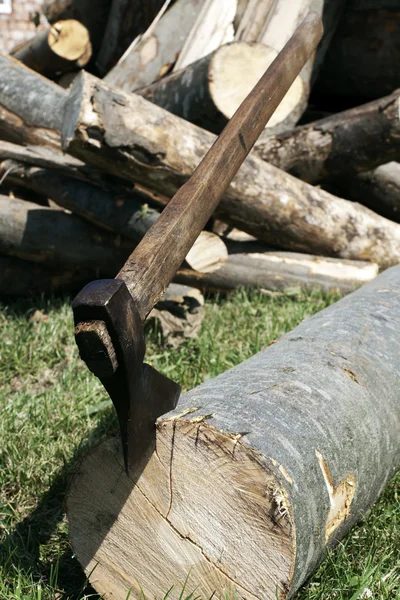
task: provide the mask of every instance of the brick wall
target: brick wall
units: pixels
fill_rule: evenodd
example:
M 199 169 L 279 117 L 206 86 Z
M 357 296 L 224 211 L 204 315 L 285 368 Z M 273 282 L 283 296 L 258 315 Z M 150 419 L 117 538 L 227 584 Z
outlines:
M 33 37 L 37 30 L 35 25 L 32 20 L 37 11 L 40 13 L 43 0 L 11 0 L 11 14 L 0 14 L 0 51 L 7 52 L 11 51 L 14 47 Z M 41 22 L 38 28 L 39 30 L 45 28 L 45 20 L 42 15 Z

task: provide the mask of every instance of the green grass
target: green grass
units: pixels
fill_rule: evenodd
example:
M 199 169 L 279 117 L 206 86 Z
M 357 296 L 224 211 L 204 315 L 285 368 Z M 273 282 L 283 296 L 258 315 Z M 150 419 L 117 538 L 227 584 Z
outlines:
M 116 427 L 115 417 L 102 387 L 79 360 L 73 339 L 71 315 L 68 298 L 48 300 L 10 301 L 1 305 L 0 374 L 0 600 L 42 600 L 98 598 L 88 585 L 69 545 L 63 506 L 67 481 L 78 459 L 87 449 Z M 337 298 L 316 294 L 310 296 L 269 298 L 257 292 L 239 292 L 230 299 L 208 302 L 206 318 L 199 339 L 189 341 L 176 352 L 163 347 L 156 330 L 149 331 L 147 360 L 188 389 L 244 360 L 292 328 L 304 318 L 320 310 Z M 299 594 L 296 600 L 354 600 L 372 593 L 372 599 L 400 598 L 400 478 L 396 477 L 390 484 L 366 521 L 355 529 L 329 557 Z M 181 598 L 190 598 L 190 578 Z M 182 590 L 173 590 L 169 597 L 177 600 Z M 168 581 L 165 590 L 160 590 L 160 600 L 167 591 Z

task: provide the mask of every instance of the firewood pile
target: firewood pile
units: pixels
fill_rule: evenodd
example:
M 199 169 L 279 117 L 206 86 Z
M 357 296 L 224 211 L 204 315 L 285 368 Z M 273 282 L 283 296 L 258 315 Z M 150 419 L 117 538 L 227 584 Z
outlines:
M 293 289 L 318 287 L 346 291 L 374 278 L 380 270 L 398 262 L 400 254 L 400 166 L 396 161 L 400 153 L 399 97 L 398 42 L 400 31 L 400 2 L 393 0 L 201 0 L 98 0 L 95 11 L 90 0 L 48 0 L 43 9 L 49 28 L 8 55 L 0 54 L 0 294 L 18 295 L 78 288 L 93 278 L 114 276 L 177 189 L 185 182 L 241 102 L 311 9 L 323 16 L 324 36 L 316 54 L 296 79 L 221 202 L 216 213 L 176 274 L 176 283 L 186 286 L 171 290 L 163 305 L 177 304 L 181 322 L 194 304 L 201 313 L 202 295 L 194 290 L 226 292 L 240 286 L 260 287 L 268 294 L 279 294 Z M 199 324 L 184 324 L 192 331 Z

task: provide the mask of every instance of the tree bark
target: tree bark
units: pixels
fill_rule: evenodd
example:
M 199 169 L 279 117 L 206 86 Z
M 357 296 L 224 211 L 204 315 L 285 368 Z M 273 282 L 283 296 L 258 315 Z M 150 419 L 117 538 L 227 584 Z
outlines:
M 104 78 L 107 83 L 129 92 L 150 84 L 171 69 L 178 56 L 202 6 L 202 0 L 177 0 L 150 31 L 143 35 L 141 39 L 134 40 L 130 47 L 115 66 Z
M 261 44 L 249 44 L 245 42 L 237 42 L 220 47 L 216 51 L 179 71 L 171 74 L 148 86 L 138 90 L 137 93 L 165 109 L 214 133 L 220 133 L 239 106 L 277 56 L 276 51 Z M 266 131 L 275 130 L 288 124 L 290 128 L 298 119 L 298 107 L 303 101 L 303 86 L 301 78 L 297 77 L 267 125 Z M 296 112 L 295 118 L 292 112 Z
M 353 177 L 341 178 L 335 182 L 335 187 L 341 191 L 345 196 L 352 200 L 357 201 L 367 206 L 376 212 L 396 222 L 400 222 L 400 164 L 396 162 L 390 162 L 371 171 L 359 174 Z
M 93 48 L 93 55 L 96 56 L 103 38 L 111 5 L 111 0 L 97 0 L 94 8 L 93 4 L 93 0 L 46 0 L 42 7 L 43 12 L 50 23 L 54 23 L 57 21 L 67 19 L 74 19 L 82 23 L 88 30 L 90 34 L 90 38 Z
M 121 57 L 135 38 L 146 31 L 166 0 L 112 0 L 111 10 L 110 10 L 107 24 L 96 63 L 99 70 L 100 74 L 105 75 L 116 63 Z
M 127 240 L 131 240 L 135 246 L 160 216 L 160 212 L 148 206 L 146 202 L 146 197 L 143 193 L 137 192 L 121 195 L 104 190 L 94 185 L 65 176 L 47 169 L 28 166 L 13 160 L 0 161 L 0 180 L 7 183 L 26 188 L 54 201 L 57 205 L 67 209 L 96 225 L 104 229 L 121 235 Z M 187 265 L 196 271 L 207 273 L 216 271 L 227 260 L 227 250 L 223 241 L 216 235 L 210 232 L 202 232 L 187 255 L 185 261 Z
M 90 35 L 86 27 L 77 20 L 70 19 L 56 22 L 46 31 L 40 32 L 32 39 L 15 49 L 11 54 L 28 67 L 48 77 L 53 78 L 60 73 L 71 71 L 84 67 L 90 60 L 92 53 L 92 48 L 90 40 Z
M 367 10 L 360 10 L 352 9 L 351 5 L 346 9 L 328 50 L 316 86 L 318 92 L 328 95 L 350 97 L 358 104 L 362 100 L 372 100 L 391 93 L 395 89 L 400 87 L 400 74 L 397 68 L 400 58 L 400 8 L 398 2 L 394 8 L 378 8 Z
M 173 69 L 175 71 L 179 70 L 208 55 L 223 45 L 234 41 L 234 23 L 237 7 L 237 0 L 205 0 L 202 8 L 186 40 Z
M 0 53 L 0 67 L 2 75 L 0 79 L 0 138 L 20 144 L 35 144 L 48 146 L 54 148 L 60 148 L 60 133 L 64 103 L 67 97 L 67 91 L 59 86 L 26 67 L 20 62 L 7 55 Z
M 399 120 L 400 100 L 400 89 L 390 95 L 362 106 L 345 111 L 296 128 L 292 131 L 264 138 L 255 144 L 255 152 L 264 160 L 310 183 L 331 179 L 335 181 L 344 176 L 371 169 L 386 162 L 400 159 L 400 124 Z
M 35 262 L 57 265 L 58 264 L 76 266 L 82 268 L 105 269 L 114 276 L 124 263 L 133 248 L 133 244 L 109 233 L 92 226 L 78 217 L 59 210 L 48 208 L 32 203 L 5 196 L 0 196 L 0 252 L 9 255 Z
M 268 243 L 285 249 L 376 262 L 383 266 L 397 263 L 400 256 L 400 226 L 387 220 L 364 207 L 338 198 L 320 189 L 309 186 L 254 156 L 249 156 L 219 204 L 218 213 L 222 219 Z M 136 181 L 146 187 L 171 197 L 190 176 L 215 139 L 213 135 L 177 117 L 137 96 L 110 89 L 106 84 L 87 74 L 81 74 L 74 83 L 67 104 L 62 134 L 64 149 L 88 163 L 129 181 Z
M 182 396 L 175 411 L 157 419 L 156 451 L 142 472 L 125 473 L 119 438 L 109 438 L 84 458 L 71 483 L 66 503 L 72 547 L 97 591 L 123 600 L 130 589 L 133 596 L 157 596 L 173 586 L 177 595 L 190 572 L 186 590 L 203 597 L 231 595 L 253 600 L 291 597 L 316 568 L 327 552 L 368 512 L 391 477 L 400 467 L 400 405 L 399 386 L 400 348 L 397 335 L 400 325 L 400 267 L 395 268 L 303 323 L 280 340 L 243 363 Z
M 179 269 L 175 280 L 188 285 L 196 287 L 204 291 L 217 292 L 226 292 L 241 287 L 254 287 L 277 292 L 290 292 L 320 288 L 326 290 L 337 290 L 344 293 L 351 291 L 360 285 L 370 281 L 378 275 L 378 265 L 366 262 L 342 260 L 288 252 L 280 252 L 276 250 L 267 248 L 261 244 L 250 242 L 242 242 L 234 243 L 226 241 L 229 253 L 228 260 L 219 270 L 212 273 L 196 273 L 188 269 Z

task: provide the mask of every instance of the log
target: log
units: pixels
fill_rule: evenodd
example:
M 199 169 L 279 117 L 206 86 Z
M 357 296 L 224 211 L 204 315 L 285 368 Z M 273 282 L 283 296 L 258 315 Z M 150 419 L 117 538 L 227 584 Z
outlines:
M 11 54 L 15 58 L 23 63 L 28 67 L 50 78 L 54 78 L 57 74 L 75 70 L 84 67 L 90 60 L 92 53 L 90 35 L 86 27 L 79 21 L 72 19 L 55 22 L 48 30 L 37 33 L 35 37 L 14 50 Z
M 19 144 L 38 144 L 60 149 L 60 133 L 63 111 L 63 106 L 67 96 L 67 92 L 59 86 L 26 67 L 20 62 L 7 55 L 0 53 L 0 68 L 2 75 L 0 79 L 0 138 Z
M 398 3 L 392 8 L 379 8 L 363 10 L 352 9 L 351 5 L 346 9 L 328 50 L 318 79 L 316 83 L 316 90 L 321 94 L 329 96 L 349 97 L 352 104 L 359 104 L 363 101 L 376 99 L 390 93 L 400 86 L 400 76 L 399 71 L 396 67 L 400 59 L 400 7 Z
M 105 75 L 115 64 L 121 57 L 135 38 L 146 31 L 166 0 L 112 0 L 112 3 L 103 39 L 97 59 L 96 64 L 100 74 Z
M 346 293 L 365 283 L 369 282 L 378 275 L 378 265 L 369 262 L 343 260 L 290 252 L 280 252 L 255 242 L 240 242 L 234 243 L 225 240 L 229 253 L 228 260 L 216 271 L 212 273 L 197 273 L 188 269 L 179 269 L 175 281 L 198 288 L 205 292 L 227 292 L 241 287 L 256 288 L 277 292 L 290 292 L 320 288 L 324 290 Z
M 341 199 L 298 180 L 254 156 L 249 156 L 221 201 L 217 213 L 222 219 L 272 246 L 290 250 L 337 257 L 375 262 L 383 266 L 397 263 L 400 256 L 400 228 L 398 224 L 388 221 L 362 206 Z M 89 74 L 81 73 L 75 80 L 67 102 L 62 135 L 64 149 L 88 163 L 129 181 L 136 181 L 147 188 L 171 197 L 188 178 L 216 138 L 213 135 L 173 115 L 140 97 L 112 89 Z
M 105 269 L 114 276 L 122 266 L 132 250 L 133 244 L 109 233 L 92 226 L 76 216 L 62 211 L 40 206 L 36 204 L 0 195 L 0 252 L 9 255 L 35 262 L 57 265 L 57 264 L 79 266 L 80 268 Z
M 111 5 L 111 0 L 96 0 L 95 10 L 93 6 L 93 0 L 46 0 L 42 6 L 42 10 L 48 21 L 52 24 L 60 20 L 71 19 L 75 19 L 84 25 L 89 32 L 94 56 L 98 53 L 104 34 Z
M 135 246 L 160 216 L 160 212 L 148 206 L 146 196 L 142 193 L 134 191 L 123 195 L 110 192 L 91 184 L 65 176 L 51 170 L 25 165 L 14 160 L 2 160 L 0 164 L 0 181 L 13 185 L 21 186 L 52 200 L 59 206 L 65 208 L 96 225 L 102 228 L 121 235 L 127 240 L 131 240 Z M 190 268 L 203 273 L 208 273 L 217 270 L 227 260 L 227 250 L 223 241 L 216 235 L 210 232 L 202 232 L 187 255 L 185 261 Z
M 179 595 L 183 581 L 188 579 L 185 591 L 203 598 L 231 596 L 255 600 L 292 597 L 330 550 L 369 510 L 400 465 L 400 398 L 399 394 L 400 346 L 397 333 L 400 326 L 400 267 L 395 267 L 340 301 L 299 325 L 296 329 L 240 365 L 184 394 L 175 411 L 157 419 L 156 450 L 144 470 L 125 475 L 120 439 L 110 437 L 86 454 L 72 480 L 66 502 L 72 548 L 98 593 L 121 600 L 130 593 L 133 598 L 158 597 L 174 585 L 173 593 Z
M 208 55 L 221 46 L 233 41 L 235 36 L 233 23 L 235 18 L 237 7 L 237 0 L 205 0 L 202 8 L 186 40 L 173 69 L 175 71 L 182 69 L 196 61 Z
M 239 0 L 238 5 L 238 10 L 236 15 L 235 40 L 237 41 L 252 42 L 259 41 L 269 16 L 276 3 L 276 0 L 246 0 L 241 2 Z
M 136 91 L 140 95 L 171 112 L 215 133 L 220 133 L 239 106 L 277 56 L 276 51 L 262 44 L 249 44 L 245 42 L 237 42 L 220 47 L 211 54 L 186 67 L 185 69 L 169 75 L 152 84 Z M 286 122 L 290 128 L 293 123 L 293 112 L 303 100 L 303 86 L 301 78 L 297 77 L 267 125 L 267 131 L 285 127 Z
M 203 4 L 201 0 L 177 0 L 150 31 L 141 38 L 133 41 L 130 47 L 110 72 L 103 79 L 108 83 L 129 92 L 150 84 L 171 69 L 183 47 L 185 41 L 200 11 Z
M 256 143 L 255 152 L 264 160 L 310 183 L 331 179 L 336 180 L 344 176 L 372 169 L 386 162 L 400 159 L 400 123 L 399 119 L 400 101 L 400 89 L 390 95 L 362 106 L 345 111 L 296 128 L 292 131 L 266 137 Z
M 335 187 L 341 191 L 347 198 L 361 203 L 378 213 L 396 222 L 400 222 L 400 164 L 396 162 L 390 162 L 371 171 L 359 174 L 353 177 L 339 178 L 335 183 Z

